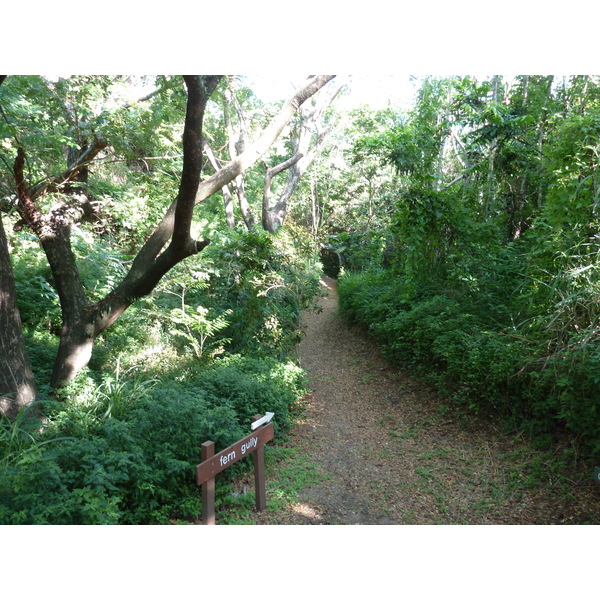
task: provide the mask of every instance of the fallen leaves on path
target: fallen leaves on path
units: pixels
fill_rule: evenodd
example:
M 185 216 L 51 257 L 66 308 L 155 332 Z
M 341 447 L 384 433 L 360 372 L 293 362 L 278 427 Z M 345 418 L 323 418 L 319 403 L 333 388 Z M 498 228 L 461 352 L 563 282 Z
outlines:
M 304 315 L 305 336 L 299 347 L 300 364 L 309 374 L 311 392 L 305 399 L 305 411 L 287 443 L 315 463 L 323 475 L 323 480 L 308 486 L 301 492 L 297 502 L 283 510 L 256 513 L 256 524 L 515 524 L 598 523 L 600 494 L 593 481 L 575 481 L 571 492 L 565 492 L 564 483 L 548 481 L 542 484 L 528 486 L 526 464 L 542 465 L 522 440 L 501 435 L 491 424 L 477 421 L 466 426 L 440 411 L 441 402 L 431 391 L 404 372 L 389 365 L 380 355 L 375 344 L 360 329 L 346 326 L 338 316 L 336 281 L 322 277 L 330 294 L 321 301 L 322 310 Z

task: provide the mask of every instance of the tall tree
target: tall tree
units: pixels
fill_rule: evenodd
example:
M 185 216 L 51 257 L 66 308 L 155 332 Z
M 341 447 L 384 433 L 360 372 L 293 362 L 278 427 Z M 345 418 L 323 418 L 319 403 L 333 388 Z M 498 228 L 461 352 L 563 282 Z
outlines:
M 26 151 L 20 144 L 13 168 L 18 210 L 22 220 L 38 237 L 48 260 L 60 300 L 63 320 L 59 346 L 51 382 L 55 388 L 72 379 L 89 362 L 95 339 L 112 325 L 135 300 L 150 293 L 166 273 L 181 261 L 205 248 L 210 240 L 195 240 L 191 234 L 193 211 L 195 206 L 235 179 L 264 155 L 302 104 L 335 76 L 313 76 L 288 99 L 257 140 L 203 182 L 199 181 L 203 159 L 203 121 L 207 103 L 220 80 L 219 76 L 185 76 L 187 99 L 183 138 L 183 164 L 177 196 L 135 257 L 127 274 L 102 300 L 92 303 L 88 298 L 80 277 L 71 243 L 71 229 L 84 215 L 83 206 L 67 196 L 63 202 L 44 212 L 39 200 L 50 191 L 64 190 L 65 185 L 74 180 L 109 143 L 97 135 L 80 150 L 76 159 L 56 177 L 47 178 L 40 184 L 29 184 L 25 175 Z
M 21 319 L 17 304 L 14 277 L 10 258 L 8 244 L 0 212 L 0 355 L 4 358 L 0 363 L 0 412 L 14 418 L 21 408 L 30 405 L 37 397 L 37 392 L 23 333 Z M 4 75 L 0 75 L 0 86 L 6 78 Z
M 291 157 L 275 166 L 267 169 L 265 177 L 262 207 L 262 222 L 263 228 L 271 233 L 275 233 L 284 222 L 287 212 L 288 204 L 302 177 L 314 159 L 333 127 L 333 121 L 325 122 L 324 113 L 347 83 L 342 80 L 328 90 L 328 94 L 323 94 L 309 107 L 305 105 L 299 112 L 299 123 L 291 142 L 293 153 Z M 287 170 L 287 180 L 273 208 L 270 201 L 271 181 L 276 175 Z
M 273 162 L 277 161 L 274 166 L 270 166 L 267 159 L 263 161 L 265 172 L 262 181 L 262 194 L 258 190 L 259 183 L 257 173 L 253 171 L 252 176 L 246 171 L 237 175 L 232 183 L 242 218 L 248 230 L 253 230 L 259 222 L 265 230 L 273 234 L 282 224 L 286 215 L 289 201 L 297 187 L 300 180 L 314 159 L 333 126 L 333 119 L 325 119 L 325 112 L 346 84 L 345 80 L 337 80 L 334 84 L 329 86 L 316 98 L 299 106 L 295 122 L 291 124 L 289 136 L 286 136 L 285 150 L 280 150 Z M 252 133 L 251 129 L 253 120 L 248 108 L 250 99 L 245 88 L 238 89 L 234 85 L 234 81 L 229 81 L 223 95 L 223 118 L 228 141 L 220 145 L 231 161 L 246 152 Z M 228 189 L 222 189 L 228 225 L 233 222 L 232 209 L 232 192 Z M 287 171 L 287 180 L 280 190 L 274 192 L 272 183 L 278 175 Z M 256 218 L 255 214 L 257 207 L 252 205 L 249 197 L 254 196 L 258 198 L 259 194 L 263 197 L 259 212 L 260 218 Z M 215 152 L 208 146 L 207 151 L 214 169 L 225 161 L 215 158 Z M 278 198 L 273 202 L 272 196 L 276 194 Z

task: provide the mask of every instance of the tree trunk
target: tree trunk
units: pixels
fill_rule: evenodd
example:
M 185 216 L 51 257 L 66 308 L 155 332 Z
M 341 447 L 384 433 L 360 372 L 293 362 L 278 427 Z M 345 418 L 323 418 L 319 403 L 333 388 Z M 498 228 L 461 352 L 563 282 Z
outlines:
M 16 293 L 12 266 L 10 260 L 7 240 L 0 214 L 0 355 L 2 359 L 0 363 L 0 413 L 12 418 L 16 417 L 19 410 L 31 404 L 37 397 L 37 392 L 31 367 L 23 335 L 21 318 L 16 301 Z
M 0 356 L 4 357 L 0 362 L 0 413 L 13 419 L 21 409 L 29 405 L 37 399 L 37 391 L 23 334 L 21 319 L 17 304 L 14 277 L 9 253 L 8 244 L 3 225 L 1 213 L 0 214 Z M 0 75 L 0 86 L 6 78 L 6 75 Z
M 42 240 L 42 245 L 52 269 L 55 284 L 60 300 L 62 312 L 62 323 L 59 347 L 51 380 L 51 386 L 57 388 L 64 382 L 73 379 L 78 372 L 87 365 L 90 360 L 95 337 L 94 328 L 89 309 L 89 304 L 80 278 L 70 240 L 70 227 L 64 227 L 57 230 L 54 235 Z
M 202 126 L 206 105 L 220 78 L 216 76 L 185 76 L 188 94 L 183 140 L 183 167 L 178 195 L 165 214 L 162 220 L 137 254 L 126 277 L 100 302 L 92 305 L 87 299 L 78 272 L 69 237 L 71 225 L 82 217 L 82 207 L 65 204 L 44 215 L 34 201 L 46 192 L 73 179 L 106 144 L 97 140 L 79 156 L 78 163 L 71 166 L 59 177 L 44 183 L 42 187 L 27 187 L 23 171 L 25 152 L 20 147 L 14 167 L 19 212 L 24 221 L 37 235 L 48 259 L 60 299 L 63 318 L 60 344 L 51 384 L 58 387 L 75 377 L 80 370 L 88 364 L 96 337 L 108 329 L 135 300 L 152 292 L 163 276 L 182 260 L 203 250 L 210 241 L 191 239 L 191 228 L 194 207 L 240 175 L 257 161 L 270 147 L 302 103 L 324 86 L 333 76 L 314 76 L 287 101 L 257 141 L 205 181 L 200 182 L 203 149 Z
M 233 198 L 228 184 L 227 184 L 221 188 L 223 198 L 223 202 L 226 218 L 226 222 L 229 229 L 235 229 L 235 219 L 233 207 Z M 209 144 L 205 141 L 204 146 L 205 152 L 216 173 L 219 170 L 220 166 Z
M 267 174 L 265 180 L 265 190 L 263 195 L 262 218 L 263 228 L 271 233 L 275 233 L 283 224 L 286 216 L 288 204 L 301 179 L 314 159 L 318 150 L 322 145 L 333 127 L 332 123 L 321 129 L 320 122 L 326 108 L 330 105 L 346 84 L 344 81 L 339 81 L 336 86 L 330 89 L 329 94 L 321 96 L 311 110 L 307 109 L 301 112 L 301 120 L 296 138 L 293 141 L 294 155 L 290 159 L 271 169 L 267 169 Z M 288 170 L 286 183 L 274 208 L 270 208 L 269 197 L 271 178 L 286 169 Z M 313 135 L 316 131 L 317 137 L 313 143 Z
M 303 155 L 299 152 L 289 159 L 272 168 L 267 168 L 265 179 L 263 195 L 262 212 L 262 222 L 263 228 L 270 233 L 274 234 L 283 221 L 283 217 L 285 213 L 285 205 L 282 212 L 281 207 L 277 210 L 279 203 L 274 212 L 269 210 L 269 202 L 271 183 L 274 176 L 287 169 L 294 166 L 302 159 Z M 294 188 L 294 190 L 299 180 L 299 175 Z M 289 188 L 289 177 L 288 184 L 287 188 Z
M 255 220 L 249 205 L 247 198 L 244 179 L 242 175 L 238 175 L 234 180 L 234 184 L 238 198 L 240 211 L 245 224 L 249 232 L 255 229 Z

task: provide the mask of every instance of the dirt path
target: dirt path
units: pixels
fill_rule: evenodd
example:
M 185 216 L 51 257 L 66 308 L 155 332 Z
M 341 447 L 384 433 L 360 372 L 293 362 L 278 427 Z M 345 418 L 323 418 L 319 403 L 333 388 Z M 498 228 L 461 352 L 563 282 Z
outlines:
M 439 402 L 430 391 L 387 363 L 379 354 L 375 345 L 362 331 L 345 325 L 338 316 L 336 281 L 324 277 L 321 282 L 328 287 L 329 294 L 322 302 L 322 312 L 305 314 L 306 335 L 299 347 L 300 363 L 309 373 L 311 390 L 305 414 L 292 433 L 289 444 L 318 465 L 325 479 L 302 490 L 298 503 L 284 511 L 267 511 L 257 516 L 257 523 L 316 524 L 508 524 L 597 523 L 599 503 L 598 486 L 590 481 L 572 481 L 573 493 L 565 493 L 565 482 L 545 481 L 543 460 L 520 441 L 502 436 L 490 426 L 479 424 L 467 427 L 441 411 Z

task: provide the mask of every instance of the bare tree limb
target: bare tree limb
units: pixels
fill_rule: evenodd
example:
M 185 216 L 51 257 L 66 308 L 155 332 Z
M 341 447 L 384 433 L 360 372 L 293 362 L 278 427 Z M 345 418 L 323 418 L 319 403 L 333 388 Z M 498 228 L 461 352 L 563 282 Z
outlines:
M 310 78 L 308 83 L 298 90 L 294 94 L 282 107 L 278 113 L 264 131 L 261 137 L 253 143 L 242 153 L 232 160 L 219 171 L 200 184 L 196 198 L 196 205 L 209 197 L 224 185 L 256 163 L 267 151 L 281 133 L 293 115 L 304 102 L 336 76 L 324 75 Z
M 233 197 L 228 183 L 220 189 L 222 194 L 227 225 L 231 229 L 235 228 L 235 219 L 233 209 Z M 219 170 L 220 166 L 212 149 L 208 142 L 205 139 L 204 144 L 204 151 L 215 172 Z
M 268 198 L 263 197 L 263 227 L 272 234 L 279 228 L 284 221 L 288 203 L 304 174 L 316 156 L 317 152 L 332 129 L 334 124 L 330 122 L 327 127 L 319 132 L 319 123 L 324 112 L 346 85 L 346 81 L 342 80 L 329 89 L 327 93 L 319 97 L 312 108 L 304 109 L 300 112 L 304 118 L 300 123 L 298 135 L 294 143 L 295 154 L 301 154 L 300 160 L 292 162 L 289 166 L 288 177 L 284 188 L 274 209 L 270 209 L 268 205 Z M 310 148 L 314 130 L 318 131 L 317 140 Z
M 224 98 L 224 119 L 228 136 L 228 147 L 230 160 L 234 159 L 245 150 L 245 139 L 248 133 L 245 116 L 232 90 L 228 87 L 225 91 Z M 246 194 L 244 178 L 242 174 L 238 174 L 233 181 L 233 185 L 236 193 L 241 214 L 248 230 L 253 230 L 255 226 L 255 220 L 249 205 Z M 237 135 L 237 142 L 234 139 L 236 135 L 234 131 L 230 113 L 230 104 L 234 104 L 239 120 L 239 129 Z
M 278 174 L 298 163 L 303 157 L 303 153 L 297 153 L 289 159 L 272 168 L 268 168 L 265 177 L 262 206 L 262 223 L 265 230 L 272 232 L 273 226 L 270 209 L 269 202 L 271 183 L 272 179 Z

